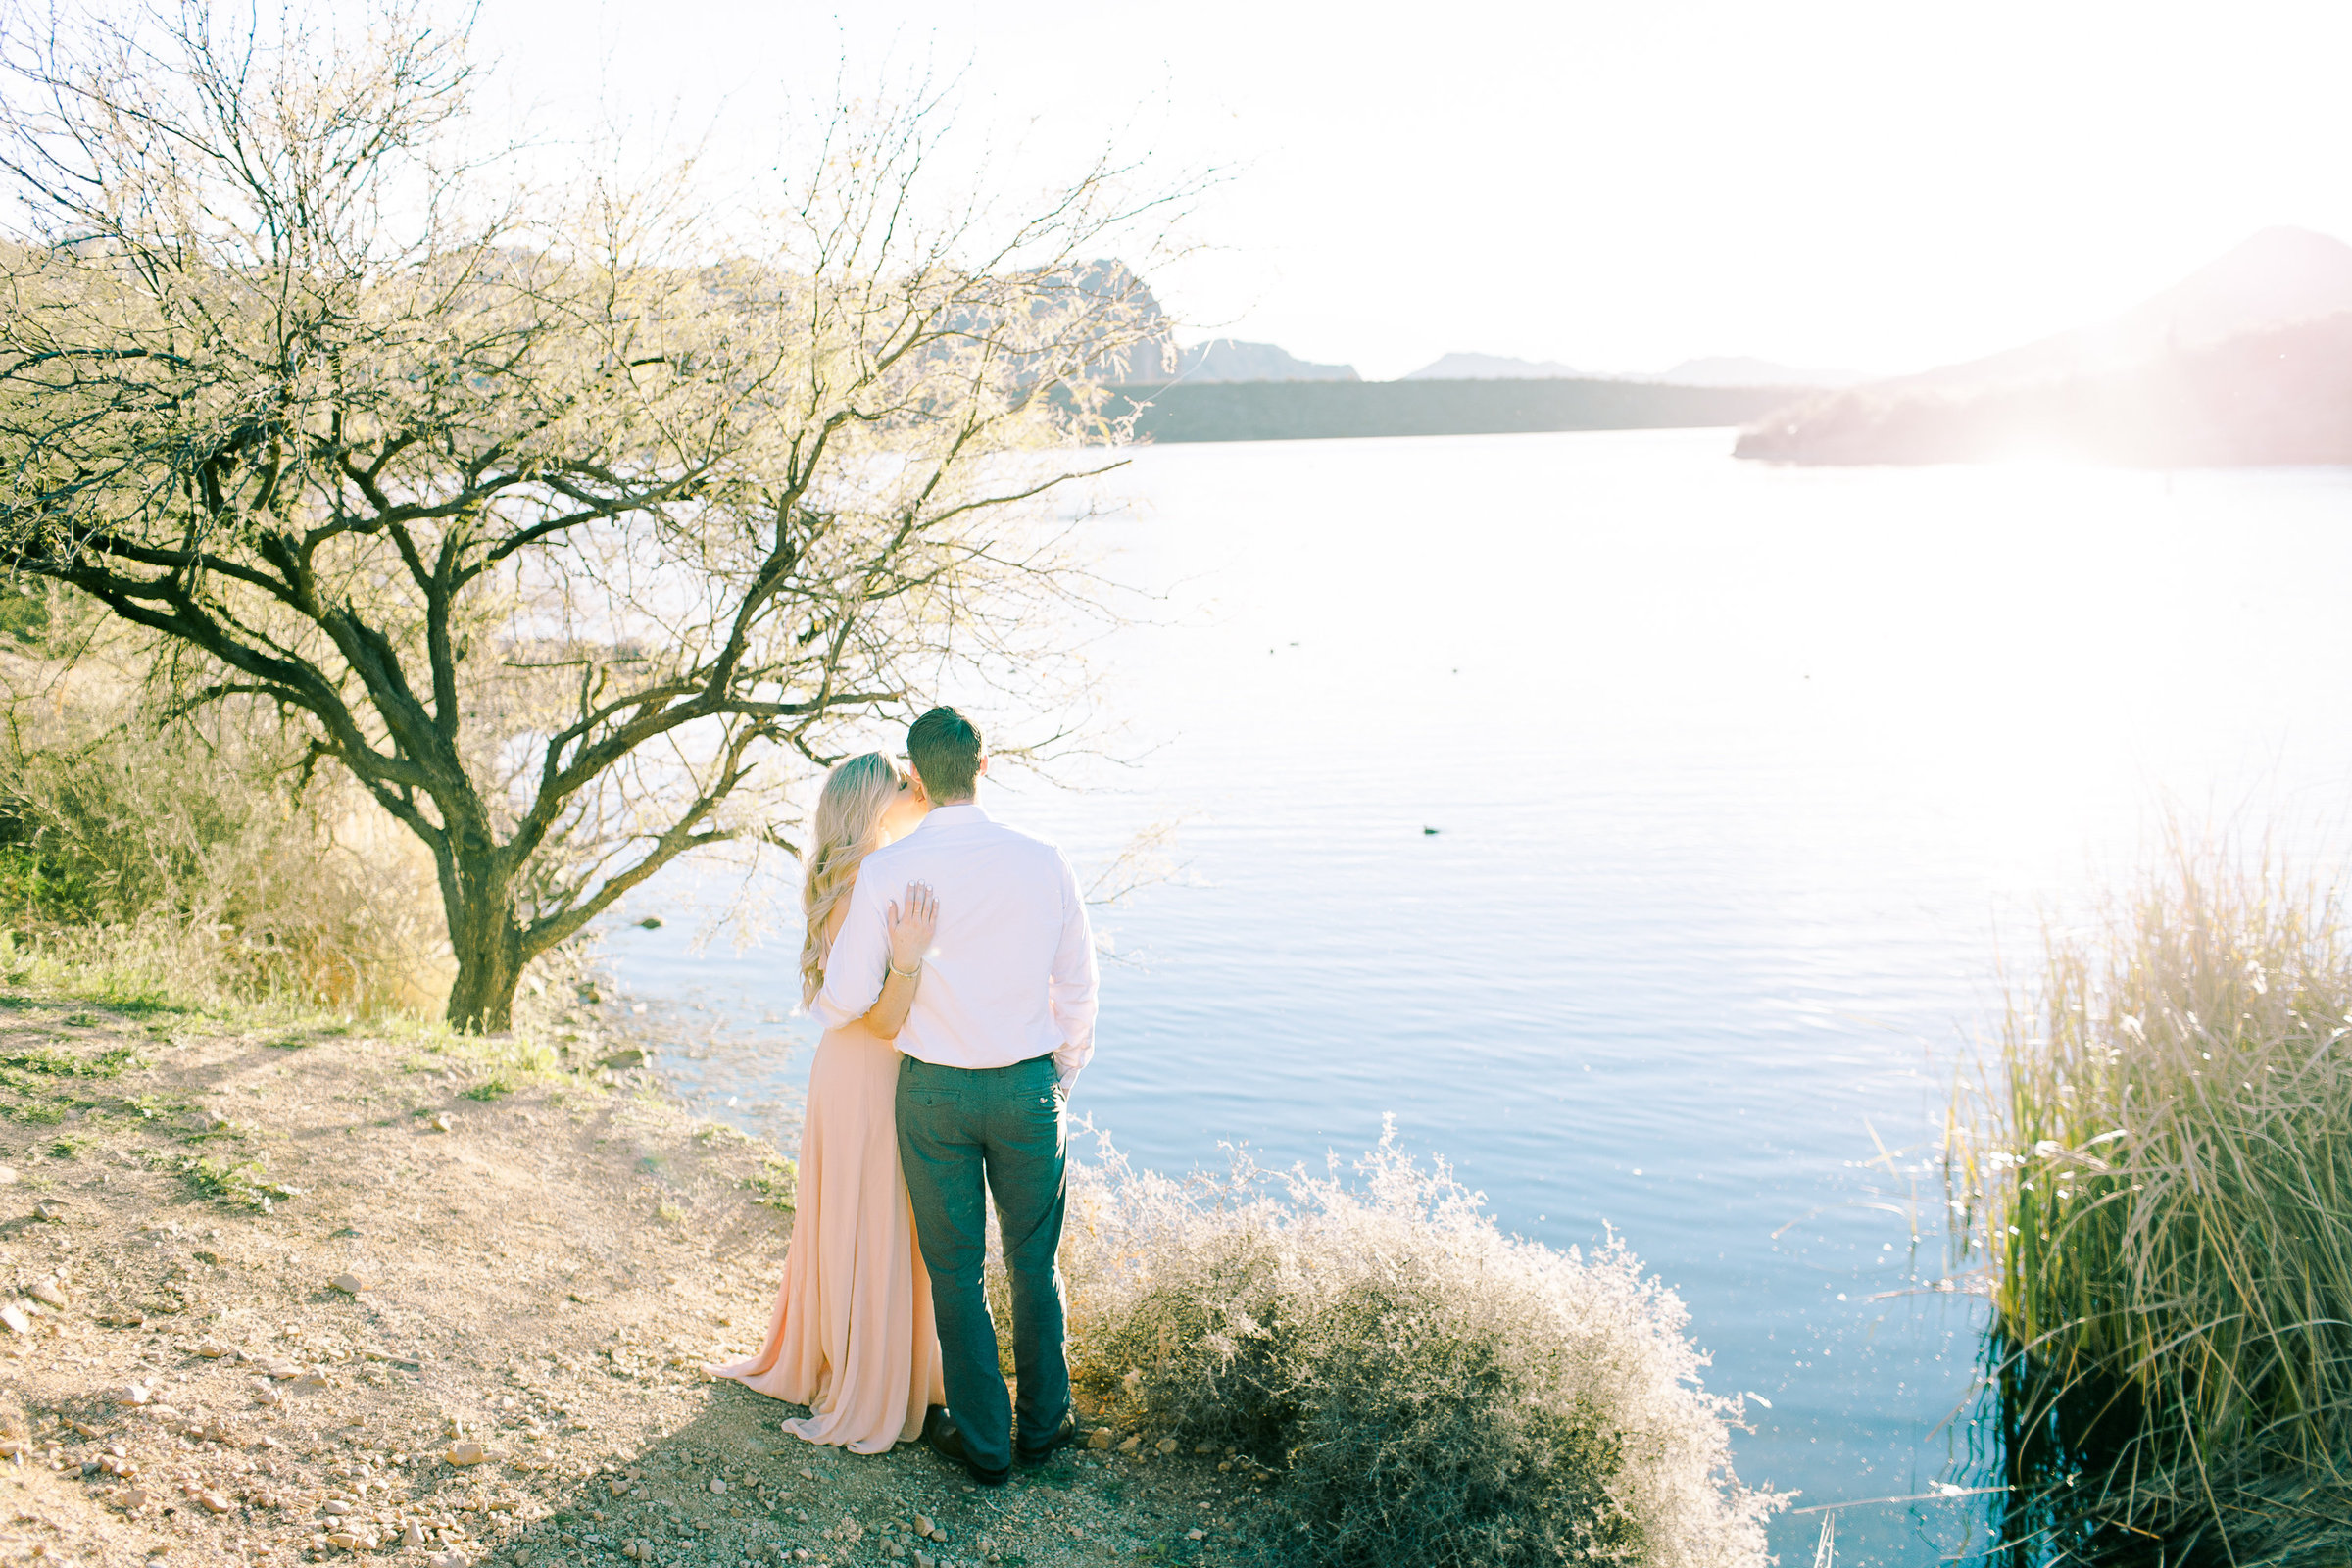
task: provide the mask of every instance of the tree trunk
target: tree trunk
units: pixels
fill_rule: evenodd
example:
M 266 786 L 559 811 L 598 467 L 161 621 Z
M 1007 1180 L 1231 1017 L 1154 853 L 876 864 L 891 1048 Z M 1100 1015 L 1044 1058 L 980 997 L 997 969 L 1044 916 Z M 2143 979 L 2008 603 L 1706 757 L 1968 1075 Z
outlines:
M 514 1000 L 524 964 L 521 929 L 515 918 L 508 881 L 496 868 L 466 863 L 471 858 L 461 853 L 457 869 L 458 892 L 454 899 L 446 899 L 450 938 L 459 968 L 449 996 L 445 1018 L 453 1027 L 467 1033 L 497 1032 L 511 1028 Z

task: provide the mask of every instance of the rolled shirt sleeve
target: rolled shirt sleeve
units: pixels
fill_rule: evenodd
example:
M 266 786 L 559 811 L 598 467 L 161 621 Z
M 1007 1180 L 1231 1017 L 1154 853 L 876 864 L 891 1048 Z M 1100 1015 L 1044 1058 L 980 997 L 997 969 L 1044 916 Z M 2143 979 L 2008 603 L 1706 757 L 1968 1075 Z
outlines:
M 1093 1056 L 1095 1028 L 1099 1006 L 1099 973 L 1094 943 L 1084 902 L 1068 859 L 1057 855 L 1061 908 L 1061 932 L 1049 983 L 1049 1004 L 1063 1041 L 1054 1053 L 1059 1084 L 1066 1090 Z
M 852 890 L 849 913 L 826 959 L 824 984 L 810 1004 L 810 1011 L 828 1028 L 840 1028 L 862 1018 L 876 1002 L 884 985 L 889 957 L 888 933 L 880 902 L 869 894 L 868 879 L 861 876 Z

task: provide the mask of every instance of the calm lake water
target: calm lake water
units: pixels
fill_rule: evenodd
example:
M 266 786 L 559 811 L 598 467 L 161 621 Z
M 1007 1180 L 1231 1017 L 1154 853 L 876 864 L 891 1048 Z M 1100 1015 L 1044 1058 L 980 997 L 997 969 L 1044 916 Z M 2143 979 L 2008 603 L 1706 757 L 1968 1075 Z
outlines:
M 1013 779 L 984 797 L 996 814 L 1059 839 L 1085 870 L 1149 823 L 1178 822 L 1178 876 L 1099 918 L 1118 956 L 1106 969 L 1099 1054 L 1074 1102 L 1145 1164 L 1184 1170 L 1242 1141 L 1267 1163 L 1358 1152 L 1392 1112 L 1410 1148 L 1449 1159 L 1508 1228 L 1563 1248 L 1619 1233 L 1687 1302 L 1717 1392 L 1750 1395 L 1738 1469 L 1812 1504 L 1906 1496 L 1984 1475 L 1973 1397 L 1984 1305 L 1951 1284 L 1936 1155 L 1951 1083 L 1998 1002 L 2002 960 L 2029 967 L 2040 920 L 2135 865 L 2168 808 L 2199 820 L 2332 829 L 2352 779 L 2352 470 L 2151 474 L 2046 468 L 1789 471 L 1732 462 L 1727 431 L 1187 446 L 1142 451 L 1120 481 L 1137 507 L 1100 527 L 1113 575 L 1166 597 L 1104 651 L 1104 689 L 1143 759 L 1076 793 Z M 692 1044 L 663 1064 L 710 1111 L 792 1140 L 814 1032 L 794 1016 L 790 951 L 695 945 L 699 893 L 683 883 L 630 911 L 665 914 L 662 930 L 615 927 L 607 946 L 620 980 Z M 1969 1500 L 1872 1504 L 1840 1513 L 1840 1561 L 1920 1564 L 1984 1547 L 1981 1508 Z M 1786 1515 L 1773 1532 L 1784 1562 L 1807 1560 L 1820 1519 Z

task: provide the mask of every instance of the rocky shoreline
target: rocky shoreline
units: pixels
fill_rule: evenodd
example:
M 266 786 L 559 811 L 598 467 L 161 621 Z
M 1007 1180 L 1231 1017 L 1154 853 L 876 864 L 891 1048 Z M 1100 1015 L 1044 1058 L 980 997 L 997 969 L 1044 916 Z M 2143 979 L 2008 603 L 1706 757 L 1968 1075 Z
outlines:
M 919 1568 L 1014 1568 L 1109 1560 L 1218 1561 L 1270 1477 L 1130 1428 L 1097 1428 L 1096 1448 L 984 1491 L 914 1445 L 872 1459 L 807 1446 L 778 1429 L 797 1409 L 704 1376 L 704 1364 L 749 1352 L 764 1329 L 790 1226 L 788 1174 L 767 1146 L 683 1112 L 646 1069 L 577 1030 L 475 1042 L 424 1029 L 211 1016 L 0 988 L 0 1556 L 17 1561 L 187 1565 L 377 1559 L 440 1567 L 904 1563 Z

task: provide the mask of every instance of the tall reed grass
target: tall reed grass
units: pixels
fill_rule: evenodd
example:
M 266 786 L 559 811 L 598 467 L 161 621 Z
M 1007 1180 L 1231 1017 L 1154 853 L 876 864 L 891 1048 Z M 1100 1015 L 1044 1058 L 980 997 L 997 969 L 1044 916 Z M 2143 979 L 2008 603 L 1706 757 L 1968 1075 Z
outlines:
M 1386 1135 L 1350 1180 L 1297 1171 L 1274 1177 L 1242 1163 L 1217 1185 L 1186 1184 L 1132 1169 L 1106 1144 L 1098 1161 L 1075 1164 L 1062 1264 L 1069 1277 L 1073 1372 L 1099 1407 L 1139 1432 L 1236 1450 L 1245 1467 L 1281 1473 L 1245 1554 L 1254 1561 L 1299 1566 L 1640 1563 L 1664 1568 L 1749 1568 L 1767 1561 L 1762 1521 L 1780 1499 L 1740 1486 L 1730 1466 L 1729 1432 L 1739 1404 L 1703 1393 L 1682 1304 L 1616 1244 L 1587 1257 L 1505 1235 L 1444 1167 L 1419 1167 Z
M 2293 870 L 2276 856 L 2241 857 L 2174 837 L 2168 863 L 2087 928 L 2048 933 L 2038 984 L 2011 999 L 1993 1075 L 1959 1102 L 1952 1171 L 1989 1268 L 2000 1336 L 1996 1377 L 2011 1431 L 2015 1532 L 2057 1552 L 2160 1551 L 2171 1561 L 2344 1561 L 2352 1548 L 2352 959 L 2341 885 Z

